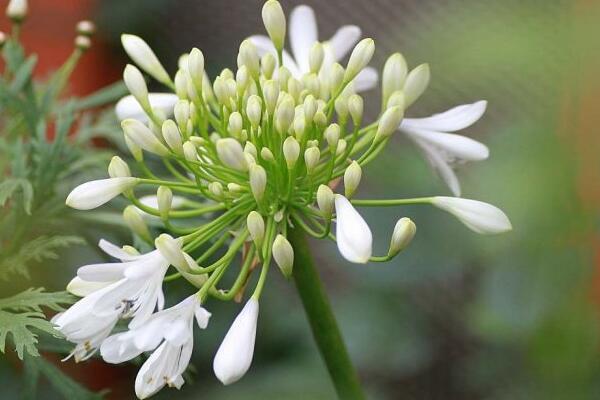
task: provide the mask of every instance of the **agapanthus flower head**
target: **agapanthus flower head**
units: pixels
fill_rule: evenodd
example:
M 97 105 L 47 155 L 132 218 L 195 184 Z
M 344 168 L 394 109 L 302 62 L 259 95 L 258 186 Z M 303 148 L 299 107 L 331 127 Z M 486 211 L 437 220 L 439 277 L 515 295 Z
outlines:
M 398 53 L 391 56 L 383 70 L 382 111 L 373 121 L 363 114 L 365 99 L 355 92 L 373 86 L 378 76 L 369 65 L 376 43 L 368 38 L 361 40 L 359 27 L 343 26 L 328 42 L 318 42 L 314 12 L 306 5 L 293 10 L 288 26 L 278 1 L 268 0 L 261 13 L 269 36 L 253 36 L 240 44 L 236 68 L 225 68 L 212 81 L 204 71 L 205 55 L 197 48 L 182 56 L 173 79 L 144 40 L 134 35 L 122 35 L 123 46 L 135 64 L 125 67 L 124 78 L 131 94 L 116 105 L 126 142 L 137 164 L 130 167 L 118 157 L 109 166 L 110 178 L 81 184 L 68 196 L 67 205 L 84 210 L 98 207 L 121 194 L 132 203 L 124 215 L 135 235 L 158 249 L 140 256 L 111 245 L 108 252 L 123 262 L 82 267 L 69 289 L 84 298 L 55 320 L 60 330 L 78 346 L 76 353 L 101 347 L 103 355 L 109 362 L 119 362 L 146 351 L 154 350 L 135 381 L 138 397 L 146 397 L 167 384 L 179 387 L 190 355 L 192 310 L 200 308 L 211 298 L 241 301 L 258 275 L 253 291 L 219 349 L 214 362 L 215 375 L 226 385 L 240 379 L 250 367 L 254 346 L 259 300 L 272 263 L 287 277 L 294 273 L 294 242 L 288 238 L 290 230 L 300 230 L 311 236 L 335 241 L 342 256 L 352 263 L 389 261 L 407 247 L 416 232 L 416 225 L 408 218 L 400 218 L 391 235 L 388 254 L 373 256 L 373 234 L 357 208 L 367 206 L 433 205 L 452 214 L 477 233 L 496 233 L 511 229 L 509 220 L 500 209 L 482 202 L 441 196 L 410 199 L 370 200 L 359 198 L 361 184 L 370 178 L 366 166 L 385 150 L 397 129 L 414 140 L 456 193 L 459 188 L 449 164 L 461 160 L 479 160 L 487 157 L 486 146 L 453 133 L 472 124 L 484 113 L 485 101 L 459 107 L 437 116 L 419 119 L 403 118 L 408 108 L 424 93 L 431 75 L 426 63 L 409 71 L 405 58 Z M 194 297 L 169 310 L 153 312 L 162 308 L 161 283 L 170 264 L 176 271 L 166 279 L 184 278 L 199 290 Z M 182 325 L 175 338 L 151 333 L 151 328 L 167 322 Z M 142 71 L 165 85 L 169 93 L 148 93 Z M 133 317 L 128 331 L 106 339 L 119 319 Z M 159 235 L 145 224 L 149 215 L 168 232 Z M 162 170 L 151 170 L 145 158 L 158 158 L 166 167 Z M 236 276 L 229 288 L 223 288 L 223 277 L 234 269 Z M 172 364 L 171 354 L 178 349 L 185 354 L 180 363 Z M 287 30 L 295 60 L 284 50 Z M 152 193 L 139 197 L 147 187 Z M 349 52 L 348 63 L 341 62 Z M 343 180 L 343 193 L 337 186 Z

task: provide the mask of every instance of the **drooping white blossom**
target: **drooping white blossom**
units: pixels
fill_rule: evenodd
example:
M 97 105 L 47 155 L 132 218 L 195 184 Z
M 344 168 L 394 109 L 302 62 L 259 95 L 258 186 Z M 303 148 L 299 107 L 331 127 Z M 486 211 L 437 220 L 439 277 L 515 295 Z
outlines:
M 289 39 L 293 57 L 287 51 L 283 50 L 283 64 L 295 78 L 299 79 L 305 74 L 310 72 L 309 54 L 313 45 L 319 41 L 317 25 L 314 10 L 306 5 L 300 5 L 293 9 L 289 18 Z M 354 25 L 345 25 L 338 29 L 331 38 L 323 43 L 324 57 L 321 67 L 321 71 L 328 71 L 332 64 L 343 59 L 359 40 L 361 36 L 361 29 Z M 374 68 L 368 67 L 360 72 L 353 82 L 354 88 L 358 92 L 372 89 L 377 84 L 378 74 Z M 260 55 L 268 53 L 276 54 L 275 48 L 269 37 L 262 35 L 255 35 L 250 38 L 255 45 Z
M 399 129 L 417 145 L 433 168 L 447 185 L 455 196 L 461 196 L 460 184 L 452 167 L 470 161 L 480 161 L 488 158 L 489 150 L 485 145 L 468 137 L 453 133 L 470 126 L 480 119 L 485 111 L 487 103 L 486 101 L 480 101 L 455 107 L 445 112 L 425 118 L 403 118 Z
M 203 308 L 197 295 L 192 295 L 175 306 L 165 309 L 154 314 L 143 323 L 134 327 L 127 331 L 110 336 L 101 344 L 101 355 L 106 362 L 113 363 L 120 363 L 130 360 L 144 352 L 153 351 L 152 355 L 147 359 L 138 372 L 135 383 L 135 391 L 138 398 L 145 399 L 156 393 L 166 385 L 179 389 L 184 382 L 182 375 L 189 363 L 193 348 L 193 329 L 194 317 L 200 329 L 205 329 L 208 324 L 210 313 Z
M 228 385 L 237 381 L 246 373 L 250 366 L 252 361 L 254 350 L 259 304 L 256 299 L 250 298 L 231 326 L 217 352 L 213 362 L 213 368 L 216 376 L 224 385 Z
M 510 221 L 504 212 L 498 208 L 490 204 L 475 200 L 453 197 L 437 196 L 432 199 L 433 205 L 450 213 L 457 217 L 461 222 L 474 231 L 481 234 L 493 234 L 506 232 L 511 230 L 512 226 Z
M 348 200 L 346 197 L 339 194 L 335 196 L 336 224 L 336 238 L 339 250 L 343 257 L 351 262 L 358 263 L 367 263 L 372 254 L 372 234 L 370 229 L 365 221 Z

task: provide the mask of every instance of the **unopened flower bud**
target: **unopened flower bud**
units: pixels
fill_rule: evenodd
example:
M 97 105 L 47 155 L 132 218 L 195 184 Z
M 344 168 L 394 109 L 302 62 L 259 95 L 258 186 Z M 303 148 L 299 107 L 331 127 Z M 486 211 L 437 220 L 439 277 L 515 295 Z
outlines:
M 362 170 L 358 162 L 354 161 L 347 168 L 344 174 L 344 178 L 345 198 L 351 198 L 355 192 L 359 185 L 361 180 L 362 174 Z
M 386 108 L 389 97 L 395 92 L 403 89 L 407 75 L 407 64 L 401 53 L 394 53 L 387 60 L 384 67 L 382 77 L 382 108 Z
M 239 53 L 238 57 L 241 64 L 246 66 L 250 75 L 256 80 L 258 79 L 260 70 L 259 69 L 259 57 L 255 46 L 250 39 L 245 39 L 241 44 L 239 49 Z
M 264 195 L 265 190 L 267 181 L 267 177 L 265 169 L 261 166 L 257 164 L 251 164 L 249 170 L 249 178 L 251 190 L 257 202 L 261 201 Z
M 244 149 L 244 153 L 249 154 L 250 154 L 256 159 L 258 156 L 257 150 L 255 145 L 251 142 L 249 141 L 245 143 Z
M 289 70 L 284 66 L 280 66 L 278 72 L 278 79 L 281 91 L 282 90 L 287 91 L 287 85 L 289 80 L 292 76 Z
M 249 120 L 253 128 L 256 129 L 260 124 L 262 112 L 262 102 L 260 98 L 256 95 L 251 95 L 248 99 L 246 107 L 246 113 Z
M 129 91 L 135 98 L 144 110 L 151 110 L 151 108 L 148 97 L 148 92 L 146 83 L 144 78 L 140 70 L 131 64 L 127 64 L 124 70 L 123 74 L 123 78 L 126 85 Z
M 283 144 L 283 152 L 286 162 L 288 169 L 292 169 L 295 165 L 299 156 L 300 150 L 300 146 L 297 140 L 292 136 L 286 138 Z
M 405 109 L 405 97 L 403 92 L 401 91 L 396 91 L 388 99 L 386 107 L 389 108 L 396 107 L 396 106 L 403 110 Z
M 92 21 L 86 20 L 82 20 L 77 23 L 76 28 L 76 33 L 79 35 L 88 36 L 88 37 L 93 35 L 94 34 L 96 29 L 95 25 Z
M 393 231 L 388 252 L 388 256 L 394 256 L 404 249 L 412 240 L 415 235 L 416 231 L 416 226 L 413 221 L 409 218 L 404 217 L 397 221 Z
M 236 183 L 231 182 L 233 183 L 227 183 L 227 188 L 230 193 L 240 193 L 244 191 L 244 187 Z
M 162 218 L 166 219 L 170 210 L 171 210 L 173 199 L 173 195 L 171 189 L 165 186 L 160 186 L 157 190 L 157 199 L 158 209 L 160 213 Z
M 293 248 L 287 239 L 282 235 L 278 234 L 275 239 L 273 243 L 272 249 L 273 253 L 273 257 L 276 263 L 285 277 L 287 278 L 291 277 L 293 269 L 294 257 L 294 253 Z
M 288 96 L 278 105 L 275 111 L 275 126 L 278 131 L 283 134 L 287 132 L 293 120 L 295 112 L 294 111 L 294 101 Z
M 246 91 L 250 82 L 249 75 L 247 67 L 243 65 L 239 68 L 238 69 L 236 73 L 236 83 L 239 97 L 240 96 Z
M 143 70 L 158 81 L 166 85 L 170 86 L 173 84 L 168 74 L 152 50 L 144 40 L 137 36 L 129 34 L 120 35 L 122 44 L 126 52 L 133 61 Z
M 331 96 L 335 94 L 341 86 L 344 80 L 345 72 L 344 68 L 338 63 L 334 63 L 330 68 L 329 75 L 328 84 Z
M 336 152 L 336 156 L 342 155 L 345 151 L 347 146 L 347 141 L 344 139 L 340 139 L 337 144 Z
M 309 74 L 304 76 L 302 80 L 303 85 L 307 92 L 314 95 L 319 95 L 320 93 L 320 82 L 318 77 L 316 73 L 311 73 Z M 301 99 L 303 97 L 302 94 L 306 92 L 302 91 L 300 96 L 297 98 Z
M 354 125 L 356 127 L 360 126 L 362 122 L 362 118 L 364 109 L 364 104 L 363 100 L 361 96 L 357 94 L 352 94 L 348 99 L 347 106 Z
M 405 107 L 408 107 L 416 101 L 422 94 L 428 86 L 430 78 L 430 70 L 428 64 L 422 64 L 411 70 L 406 79 L 406 81 L 404 85 Z
M 125 143 L 130 152 L 134 158 L 137 162 L 143 161 L 143 153 L 141 148 L 126 135 L 125 134 L 124 140 L 125 138 Z
M 297 140 L 301 141 L 304 136 L 304 135 L 306 128 L 306 120 L 304 114 L 304 110 L 303 112 L 301 108 L 299 111 L 300 112 L 296 112 L 293 123 L 293 129 L 295 136 Z
M 151 236 L 147 226 L 140 213 L 136 207 L 131 204 L 124 209 L 123 214 L 123 219 L 132 232 L 133 232 L 143 239 L 147 241 L 151 240 Z
M 313 172 L 315 167 L 318 165 L 320 157 L 320 151 L 318 147 L 310 147 L 305 151 L 304 156 L 305 163 L 307 172 L 309 175 Z
M 333 151 L 335 148 L 339 140 L 341 131 L 339 124 L 333 123 L 324 131 L 324 136 L 328 144 L 330 150 Z
M 292 77 L 288 79 L 287 87 L 287 91 L 291 97 L 295 100 L 299 98 L 300 93 L 302 89 L 302 83 L 298 80 L 293 77 Z
M 389 137 L 393 132 L 397 130 L 403 117 L 403 111 L 400 107 L 396 106 L 387 109 L 380 118 L 375 138 L 376 141 Z
M 229 117 L 228 124 L 228 128 L 229 134 L 235 138 L 239 138 L 240 135 L 243 127 L 243 122 L 241 114 L 238 112 L 233 112 Z
M 26 18 L 28 10 L 28 0 L 10 0 L 8 5 L 6 9 L 6 14 L 8 18 L 15 22 L 20 22 Z
M 190 88 L 188 88 L 188 81 L 187 72 L 180 69 L 176 73 L 174 78 L 175 90 L 176 95 L 181 99 L 196 98 L 197 96 L 197 92 L 190 83 Z M 190 92 L 193 92 L 191 97 Z
M 126 136 L 133 142 L 143 149 L 161 156 L 165 156 L 169 154 L 169 150 L 161 143 L 150 129 L 140 121 L 133 119 L 126 119 L 120 122 Z
M 247 217 L 247 227 L 251 237 L 257 247 L 261 246 L 264 238 L 265 230 L 265 225 L 263 217 L 256 211 L 251 211 Z
M 333 191 L 326 185 L 321 184 L 317 191 L 317 203 L 320 210 L 323 215 L 325 219 L 330 219 L 332 215 L 335 203 L 335 197 Z
M 219 182 L 212 182 L 208 184 L 208 189 L 209 191 L 215 198 L 220 199 L 223 197 L 223 185 Z
M 314 117 L 317 110 L 317 103 L 314 96 L 310 94 L 304 99 L 304 100 L 303 106 L 304 116 L 307 123 L 308 123 L 312 122 Z
M 340 121 L 344 122 L 347 120 L 348 112 L 348 98 L 345 96 L 339 96 L 336 100 L 334 104 L 335 109 L 337 114 Z
M 174 153 L 179 154 L 183 154 L 183 145 L 181 135 L 178 128 L 176 123 L 173 120 L 169 119 L 164 121 L 162 127 L 162 134 L 165 141 Z
M 375 47 L 374 41 L 369 38 L 365 38 L 358 43 L 353 50 L 350 56 L 345 73 L 343 81 L 347 83 L 353 80 L 359 72 L 363 70 L 371 60 Z
M 317 126 L 317 127 L 322 128 L 326 125 L 328 121 L 327 117 L 323 111 L 317 111 L 314 116 L 313 121 Z
M 191 79 L 197 91 L 202 91 L 202 82 L 204 75 L 204 56 L 202 52 L 197 48 L 193 48 L 190 53 L 188 60 L 188 72 Z
M 108 173 L 111 178 L 122 177 L 130 177 L 131 173 L 127 163 L 118 156 L 114 156 L 111 160 L 108 167 Z
M 88 36 L 82 35 L 77 35 L 74 41 L 74 44 L 76 48 L 83 51 L 88 50 L 91 46 L 91 40 Z
M 263 5 L 262 12 L 262 19 L 266 29 L 273 44 L 277 50 L 281 51 L 284 45 L 286 30 L 286 21 L 284 13 L 279 2 L 275 0 L 269 0 Z
M 320 42 L 315 42 L 312 46 L 309 52 L 309 68 L 312 73 L 318 73 L 321 68 L 324 57 L 324 53 L 323 46 Z
M 263 75 L 266 79 L 271 79 L 276 66 L 276 60 L 274 56 L 270 53 L 266 53 L 261 59 L 261 68 Z
M 196 147 L 193 142 L 188 140 L 182 145 L 184 158 L 188 161 L 197 162 L 198 160 L 198 154 L 196 148 Z
M 270 115 L 273 115 L 277 102 L 280 93 L 279 86 L 278 82 L 274 80 L 269 80 L 264 83 L 263 88 L 263 92 L 265 101 L 265 105 L 267 110 Z
M 261 150 L 260 154 L 262 159 L 266 161 L 270 162 L 274 161 L 274 156 L 270 149 L 266 147 L 263 147 Z
M 240 143 L 236 140 L 232 138 L 223 138 L 217 140 L 216 145 L 218 157 L 224 165 L 239 171 L 248 171 L 248 166 L 243 153 L 243 149 Z

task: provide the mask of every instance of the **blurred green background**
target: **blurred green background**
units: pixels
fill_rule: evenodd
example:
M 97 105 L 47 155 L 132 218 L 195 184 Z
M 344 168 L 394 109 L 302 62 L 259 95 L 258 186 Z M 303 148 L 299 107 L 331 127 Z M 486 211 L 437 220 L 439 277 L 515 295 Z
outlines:
M 496 237 L 478 237 L 448 215 L 429 208 L 406 207 L 381 210 L 365 210 L 364 216 L 373 228 L 378 253 L 385 251 L 396 218 L 410 216 L 419 229 L 411 248 L 390 263 L 364 266 L 345 263 L 331 242 L 313 242 L 318 264 L 350 351 L 371 399 L 600 399 L 599 306 L 598 263 L 600 184 L 600 134 L 597 124 L 600 112 L 600 4 L 596 1 L 555 0 L 337 1 L 306 1 L 316 9 L 321 39 L 327 39 L 341 24 L 358 24 L 377 44 L 374 66 L 381 68 L 388 53 L 401 50 L 411 66 L 427 61 L 432 69 L 432 82 L 425 94 L 410 112 L 411 117 L 425 116 L 464 103 L 486 98 L 490 105 L 484 118 L 465 133 L 490 146 L 490 160 L 469 165 L 459 171 L 464 196 L 490 202 L 502 208 L 511 218 L 515 231 Z M 206 399 L 332 399 L 335 395 L 312 338 L 293 285 L 272 274 L 261 305 L 254 364 L 244 380 L 224 389 L 212 374 L 211 363 L 217 347 L 239 307 L 234 304 L 211 304 L 212 317 L 210 329 L 197 333 L 191 380 L 179 393 L 165 388 L 156 398 Z M 93 18 L 99 23 L 100 37 L 113 49 L 111 67 L 119 69 L 126 62 L 117 42 L 120 32 L 140 33 L 155 49 L 161 59 L 173 71 L 178 55 L 196 45 L 203 50 L 211 76 L 234 63 L 240 39 L 262 30 L 259 1 L 129 0 L 98 1 Z M 441 182 L 437 180 L 412 144 L 400 137 L 365 172 L 360 195 L 367 197 L 413 197 L 449 193 Z M 96 360 L 80 365 L 67 364 L 60 366 L 93 389 L 110 388 L 109 399 L 131 399 L 137 366 L 107 366 Z M 39 266 L 35 280 L 50 289 L 61 290 L 78 265 L 99 258 L 94 249 L 82 245 L 55 262 Z M 19 369 L 1 359 L 0 364 L 1 399 L 19 397 Z M 364 97 L 372 113 L 379 109 L 379 93 L 372 91 Z M 130 241 L 125 230 L 108 233 L 117 243 Z M 180 298 L 176 283 L 167 283 L 166 291 Z M 281 1 L 287 12 L 300 2 Z M 100 235 L 90 228 L 89 236 Z

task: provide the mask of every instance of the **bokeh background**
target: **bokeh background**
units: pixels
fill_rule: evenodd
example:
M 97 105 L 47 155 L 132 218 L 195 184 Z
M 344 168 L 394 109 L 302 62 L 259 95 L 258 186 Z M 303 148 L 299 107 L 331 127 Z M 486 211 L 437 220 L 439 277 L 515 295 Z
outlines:
M 381 69 L 389 52 L 401 51 L 412 66 L 428 61 L 432 69 L 432 85 L 410 112 L 410 116 L 424 116 L 479 99 L 489 100 L 488 113 L 466 133 L 490 146 L 490 160 L 460 169 L 464 195 L 499 205 L 511 218 L 515 231 L 496 237 L 478 237 L 446 214 L 427 208 L 407 207 L 365 212 L 382 253 L 397 217 L 409 216 L 418 224 L 418 233 L 410 249 L 390 263 L 364 266 L 345 263 L 331 243 L 314 242 L 318 264 L 353 359 L 371 399 L 600 399 L 600 273 L 599 236 L 600 174 L 600 2 L 591 0 L 336 0 L 281 1 L 287 12 L 302 2 L 316 8 L 321 40 L 330 37 L 342 24 L 356 24 L 378 44 L 373 65 Z M 204 51 L 208 71 L 213 78 L 222 68 L 233 65 L 240 40 L 262 30 L 259 0 L 30 0 L 31 12 L 24 34 L 26 49 L 41 53 L 36 73 L 40 77 L 59 66 L 72 48 L 72 27 L 78 19 L 89 18 L 99 24 L 94 49 L 87 53 L 75 73 L 71 91 L 80 96 L 119 79 L 126 58 L 119 46 L 119 33 L 128 32 L 144 36 L 171 72 L 180 54 L 195 46 Z M 164 389 L 156 399 L 331 399 L 336 397 L 312 338 L 293 285 L 272 274 L 262 302 L 253 367 L 241 382 L 223 389 L 211 372 L 212 356 L 239 307 L 234 304 L 214 304 L 210 329 L 197 335 L 190 382 L 180 392 Z M 412 197 L 448 193 L 410 143 L 398 137 L 383 156 L 367 168 L 361 195 Z M 70 362 L 59 367 L 94 390 L 110 388 L 109 399 L 132 399 L 135 365 L 109 366 L 94 360 L 77 366 Z M 79 246 L 34 271 L 35 283 L 60 291 L 78 265 L 99 257 L 93 247 Z M 1 399 L 19 398 L 22 371 L 14 358 L 0 357 Z M 375 90 L 365 95 L 371 113 L 378 109 L 380 94 Z M 125 229 L 101 233 L 123 243 L 131 240 Z M 0 283 L 2 293 L 14 290 L 8 282 Z M 41 399 L 60 398 L 47 389 Z M 91 242 L 100 234 L 90 226 Z M 176 283 L 166 289 L 178 296 Z

